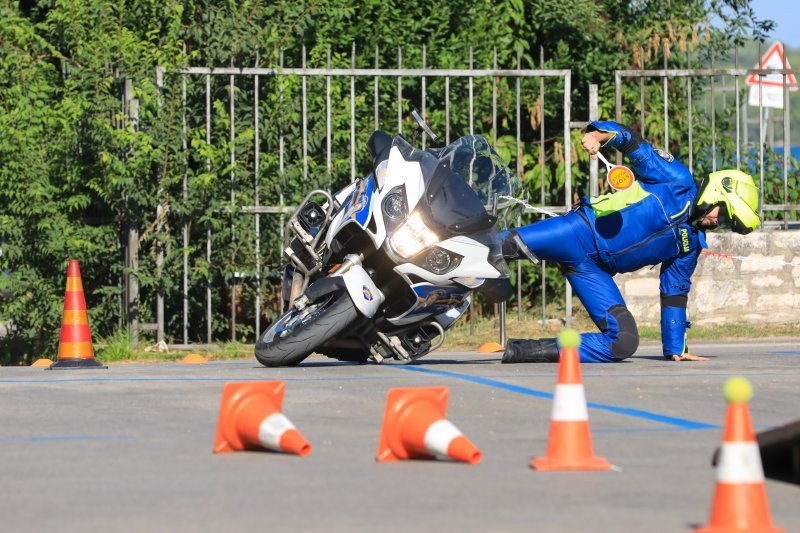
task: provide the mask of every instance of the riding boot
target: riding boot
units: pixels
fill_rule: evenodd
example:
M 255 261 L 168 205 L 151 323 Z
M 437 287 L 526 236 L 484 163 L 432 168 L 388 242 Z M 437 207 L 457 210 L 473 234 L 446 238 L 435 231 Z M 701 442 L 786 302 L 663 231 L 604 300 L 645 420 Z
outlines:
M 557 344 L 556 339 L 509 339 L 507 343 L 502 359 L 502 363 L 526 363 L 559 362 L 559 350 Z

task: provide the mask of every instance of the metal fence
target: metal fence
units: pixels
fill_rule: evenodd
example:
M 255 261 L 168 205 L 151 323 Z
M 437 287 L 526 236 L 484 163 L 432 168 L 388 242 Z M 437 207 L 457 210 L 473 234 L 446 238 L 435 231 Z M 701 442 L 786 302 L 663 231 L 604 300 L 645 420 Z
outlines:
M 499 68 L 495 49 L 490 68 L 476 68 L 472 49 L 466 69 L 438 69 L 426 67 L 426 52 L 423 47 L 420 69 L 403 66 L 403 49 L 397 48 L 396 66 L 389 68 L 379 66 L 380 51 L 375 49 L 373 68 L 356 67 L 356 50 L 353 46 L 351 68 L 332 68 L 329 49 L 326 68 L 308 68 L 305 48 L 299 67 L 284 66 L 283 53 L 277 67 L 187 67 L 175 72 L 157 68 L 157 86 L 162 89 L 170 82 L 180 81 L 182 119 L 181 146 L 186 155 L 192 151 L 186 113 L 200 100 L 186 95 L 200 84 L 204 88 L 203 109 L 206 144 L 213 145 L 214 101 L 211 95 L 221 79 L 227 82 L 228 139 L 230 146 L 230 203 L 232 210 L 244 193 L 248 199 L 237 211 L 252 218 L 253 240 L 245 245 L 252 247 L 255 259 L 254 278 L 255 289 L 254 330 L 258 334 L 262 327 L 262 287 L 267 269 L 279 265 L 265 265 L 262 259 L 262 216 L 270 217 L 268 224 L 278 223 L 282 233 L 286 215 L 295 209 L 285 201 L 284 193 L 267 197 L 263 193 L 266 183 L 277 176 L 265 176 L 261 167 L 264 157 L 278 157 L 278 178 L 292 167 L 309 185 L 315 178 L 310 173 L 309 160 L 324 157 L 329 186 L 333 166 L 342 164 L 342 155 L 336 158 L 332 152 L 332 138 L 337 134 L 331 113 L 336 96 L 345 94 L 349 108 L 349 179 L 355 179 L 365 170 L 357 167 L 357 151 L 366 144 L 356 137 L 366 122 L 372 128 L 402 131 L 409 107 L 417 107 L 426 115 L 432 100 L 443 103 L 444 137 L 448 143 L 457 129 L 452 118 L 457 111 L 468 118 L 461 126 L 462 133 L 481 133 L 496 143 L 499 127 L 498 89 L 504 80 L 513 91 L 514 113 L 505 130 L 515 131 L 515 157 L 508 163 L 522 174 L 523 123 L 536 106 L 540 117 L 537 140 L 529 140 L 530 150 L 538 145 L 538 161 L 541 173 L 540 207 L 552 212 L 566 212 L 572 204 L 571 119 L 571 71 L 561 69 L 522 69 L 519 54 L 514 68 Z M 198 243 L 191 242 L 189 227 L 185 223 L 182 232 L 183 259 L 180 295 L 158 291 L 155 300 L 155 323 L 139 324 L 135 313 L 129 313 L 133 342 L 137 341 L 139 329 L 155 329 L 157 341 L 181 339 L 184 345 L 198 338 L 190 339 L 189 314 L 190 292 L 191 249 Z M 300 129 L 301 150 L 293 151 L 286 148 L 286 129 L 261 119 L 259 103 L 267 91 L 281 90 L 280 101 L 299 98 L 301 114 L 294 127 Z M 545 143 L 561 139 L 565 173 L 564 202 L 559 205 L 545 205 Z M 237 126 L 253 128 L 252 151 L 252 182 L 244 192 L 236 174 L 242 170 L 237 163 L 236 144 Z M 314 86 L 319 90 L 324 82 L 324 110 L 316 109 L 316 113 L 325 117 L 324 142 L 309 142 L 309 120 Z M 129 238 L 126 266 L 131 273 L 125 285 L 128 309 L 135 305 L 140 293 L 135 272 L 138 267 L 136 245 L 137 233 Z M 165 325 L 165 299 L 180 298 L 182 302 L 182 327 L 180 332 L 167 332 Z M 556 131 L 545 131 L 544 106 L 546 97 L 553 98 L 563 107 L 561 123 Z M 222 288 L 213 286 L 209 278 L 205 288 L 205 342 L 213 342 L 212 292 Z M 230 340 L 237 341 L 236 286 L 231 288 L 230 315 Z M 491 102 L 481 101 L 474 88 L 477 83 L 491 83 Z M 263 152 L 263 137 L 268 134 L 278 137 L 277 154 Z M 357 101 L 362 107 L 368 94 L 374 101 L 371 116 L 357 113 Z M 205 261 L 212 263 L 212 234 L 209 228 L 205 237 Z M 396 122 L 384 109 L 387 96 L 396 101 Z M 158 246 L 155 267 L 160 276 L 164 261 L 164 249 Z M 280 78 L 292 81 L 298 90 L 293 91 L 273 81 Z M 158 221 L 170 216 L 160 202 L 156 208 Z M 188 187 L 184 174 L 182 200 L 187 201 Z M 242 126 L 238 118 L 246 108 L 248 121 Z M 567 316 L 571 316 L 571 294 L 567 294 Z M 544 319 L 546 295 L 542 292 L 542 315 Z M 393 91 L 386 91 L 387 81 L 392 81 Z M 418 101 L 410 101 L 408 94 L 414 94 Z M 544 64 L 544 53 L 540 50 L 540 62 Z M 163 231 L 163 224 L 159 223 L 157 231 Z M 486 112 L 490 113 L 491 121 L 486 120 Z M 423 147 L 429 141 L 423 136 Z
M 356 49 L 352 47 L 349 67 L 333 67 L 329 49 L 326 67 L 308 67 L 305 48 L 298 66 L 285 66 L 282 53 L 277 67 L 188 67 L 175 71 L 157 70 L 157 86 L 179 81 L 182 113 L 181 144 L 187 162 L 192 151 L 187 113 L 202 114 L 206 145 L 214 144 L 215 104 L 227 108 L 231 212 L 252 218 L 252 239 L 241 244 L 252 249 L 255 300 L 252 318 L 237 318 L 237 283 L 243 283 L 246 273 L 233 273 L 231 287 L 214 286 L 209 278 L 205 283 L 205 342 L 214 341 L 213 291 L 230 290 L 230 340 L 237 341 L 237 321 L 251 320 L 256 335 L 261 330 L 264 307 L 262 287 L 269 269 L 279 265 L 264 261 L 263 215 L 270 226 L 277 223 L 282 234 L 286 216 L 295 209 L 282 194 L 264 194 L 269 184 L 292 171 L 302 178 L 300 186 L 309 191 L 322 173 L 324 185 L 331 186 L 332 175 L 346 166 L 349 181 L 368 171 L 357 160 L 366 140 L 358 137 L 365 128 L 404 131 L 404 119 L 410 107 L 418 107 L 424 115 L 438 113 L 447 143 L 461 133 L 480 133 L 497 144 L 499 112 L 498 87 L 513 88 L 513 118 L 506 113 L 506 132 L 514 132 L 515 149 L 509 164 L 523 175 L 523 150 L 535 150 L 541 175 L 538 208 L 559 214 L 571 208 L 573 193 L 570 129 L 584 126 L 588 122 L 572 120 L 571 92 L 572 76 L 568 69 L 522 69 L 518 55 L 515 68 L 499 68 L 495 50 L 490 65 L 476 68 L 472 49 L 466 69 L 427 68 L 427 53 L 423 47 L 419 68 L 403 66 L 403 49 L 397 48 L 394 67 L 381 66 L 381 50 L 375 49 L 372 68 L 357 67 Z M 740 68 L 737 54 L 734 68 L 717 68 L 713 62 L 695 67 L 699 60 L 688 51 L 682 65 L 671 66 L 665 55 L 663 69 L 621 69 L 614 73 L 615 117 L 618 122 L 637 122 L 644 137 L 669 148 L 671 116 L 680 105 L 688 120 L 684 139 L 679 139 L 687 164 L 694 174 L 698 162 L 717 170 L 719 134 L 735 138 L 735 167 L 751 163 L 743 150 L 758 148 L 758 173 L 762 192 L 765 185 L 764 164 L 766 135 L 762 101 L 758 107 L 758 141 L 749 143 L 747 105 L 741 102 L 743 77 L 782 74 L 785 105 L 782 120 L 784 161 L 789 161 L 791 134 L 788 75 L 800 73 L 797 69 Z M 190 292 L 198 288 L 189 281 L 194 245 L 186 224 L 182 234 L 183 259 L 180 293 L 159 291 L 155 299 L 155 323 L 139 324 L 134 313 L 129 313 L 134 343 L 140 328 L 156 330 L 157 341 L 199 342 L 197 335 L 190 339 L 189 316 Z M 546 206 L 545 167 L 545 146 L 558 140 L 562 143 L 560 155 L 565 167 L 563 203 Z M 260 117 L 260 101 L 278 91 L 281 102 L 299 98 L 299 114 L 287 126 Z M 783 220 L 772 223 L 789 227 L 788 213 L 800 211 L 800 206 L 789 201 L 789 164 L 783 164 L 782 203 L 761 204 L 761 212 L 783 212 Z M 244 173 L 236 152 L 237 128 L 253 128 L 251 169 Z M 165 330 L 165 300 L 182 301 L 181 331 Z M 647 134 L 655 105 L 645 96 L 655 88 L 660 94 L 659 139 Z M 725 99 L 733 91 L 735 116 L 732 122 L 718 121 L 719 95 Z M 126 268 L 135 274 L 138 264 L 136 243 L 139 234 L 133 231 L 128 241 Z M 545 98 L 562 106 L 559 125 L 544 123 Z M 126 281 L 126 304 L 129 309 L 137 304 L 139 289 L 134 274 Z M 588 170 L 588 193 L 599 194 L 597 161 L 591 161 Z M 589 120 L 598 119 L 598 86 L 589 86 Z M 322 117 L 324 135 L 309 140 L 311 116 Z M 696 129 L 702 120 L 710 133 L 710 146 L 696 144 Z M 523 125 L 531 112 L 538 112 L 541 119 L 523 141 Z M 623 104 L 623 92 L 638 81 L 639 102 Z M 209 265 L 213 262 L 212 235 L 210 227 L 204 237 L 204 258 Z M 348 124 L 336 123 L 331 111 L 337 106 L 347 106 Z M 263 157 L 277 159 L 276 173 L 266 174 L 261 168 Z M 568 325 L 572 318 L 571 289 L 566 285 L 565 314 Z M 345 138 L 348 154 L 334 153 L 334 137 Z M 545 283 L 541 285 L 541 320 L 547 319 Z M 289 129 L 293 128 L 300 145 L 291 150 L 287 145 Z M 505 341 L 505 305 L 500 308 L 500 341 Z M 522 319 L 522 283 L 517 284 L 517 315 Z M 253 180 L 244 191 L 236 173 L 250 174 Z M 707 111 L 700 119 L 694 115 L 698 100 L 703 98 Z M 160 275 L 164 260 L 163 248 L 157 248 L 156 268 Z M 271 150 L 264 151 L 264 139 L 270 135 L 278 140 Z M 490 101 L 481 101 L 487 83 L 491 84 Z M 160 203 L 156 208 L 159 220 L 169 216 Z M 219 80 L 225 81 L 227 97 L 221 96 Z M 187 200 L 187 182 L 184 176 L 182 199 Z M 693 82 L 702 87 L 698 98 Z M 484 84 L 484 91 L 475 91 L 476 84 Z M 540 65 L 544 65 L 544 53 L 540 49 Z M 539 213 L 539 209 L 527 209 L 526 213 Z M 541 265 L 542 280 L 547 266 Z M 518 280 L 523 273 L 518 263 Z

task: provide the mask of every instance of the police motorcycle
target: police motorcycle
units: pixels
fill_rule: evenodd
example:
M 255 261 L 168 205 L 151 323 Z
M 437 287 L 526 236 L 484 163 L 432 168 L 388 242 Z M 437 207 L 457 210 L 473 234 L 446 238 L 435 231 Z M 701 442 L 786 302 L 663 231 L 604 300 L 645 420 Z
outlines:
M 511 199 L 524 197 L 524 187 L 482 135 L 466 135 L 443 148 L 422 150 L 413 146 L 423 131 L 434 141 L 437 137 L 415 109 L 411 114 L 419 125 L 410 142 L 400 134 L 392 138 L 380 131 L 374 132 L 367 143 L 373 162 L 373 172 L 333 195 L 321 189 L 309 192 L 287 223 L 286 265 L 282 288 L 286 310 L 256 339 L 255 358 L 266 367 L 296 366 L 313 352 L 344 361 L 381 363 L 388 358 L 402 362 L 414 361 L 443 345 L 446 331 L 466 312 L 477 290 L 495 303 L 511 297 L 510 271 L 503 257 L 500 231 L 516 220 L 518 203 Z

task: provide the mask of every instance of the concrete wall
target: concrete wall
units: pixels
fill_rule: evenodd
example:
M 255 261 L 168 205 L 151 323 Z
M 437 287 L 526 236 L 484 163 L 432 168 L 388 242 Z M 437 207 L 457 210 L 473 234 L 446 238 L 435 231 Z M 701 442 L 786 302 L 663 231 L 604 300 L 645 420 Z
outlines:
M 800 323 L 800 231 L 760 231 L 747 236 L 732 234 L 708 234 L 708 251 L 746 257 L 742 260 L 702 254 L 692 280 L 693 284 L 689 299 L 689 320 L 696 325 L 709 325 L 729 323 Z M 660 325 L 659 278 L 660 266 L 632 273 L 619 275 L 614 278 L 639 325 Z M 797 265 L 785 265 L 780 262 L 793 262 Z

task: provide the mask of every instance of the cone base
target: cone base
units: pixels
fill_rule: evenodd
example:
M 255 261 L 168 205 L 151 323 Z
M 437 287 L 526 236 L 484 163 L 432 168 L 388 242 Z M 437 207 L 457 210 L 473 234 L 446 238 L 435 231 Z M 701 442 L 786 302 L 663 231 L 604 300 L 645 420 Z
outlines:
M 597 456 L 570 460 L 559 459 L 546 456 L 542 456 L 533 459 L 530 466 L 533 469 L 541 471 L 561 471 L 576 470 L 599 471 L 608 471 L 612 470 L 612 466 L 605 458 Z
M 45 369 L 50 370 L 57 370 L 80 369 L 105 369 L 109 368 L 95 359 L 91 358 L 91 359 L 72 358 L 57 361 Z
M 754 527 L 748 527 L 745 529 L 732 529 L 728 526 L 716 526 L 710 525 L 694 529 L 694 533 L 730 533 L 740 531 L 743 533 L 785 533 L 784 529 L 767 526 L 752 528 Z

